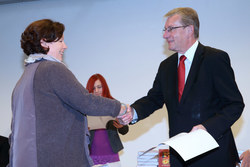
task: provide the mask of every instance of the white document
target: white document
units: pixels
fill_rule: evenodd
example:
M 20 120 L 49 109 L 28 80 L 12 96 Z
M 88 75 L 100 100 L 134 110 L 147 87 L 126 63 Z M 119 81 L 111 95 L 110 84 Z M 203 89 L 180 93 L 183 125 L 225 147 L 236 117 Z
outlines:
M 195 157 L 220 146 L 218 144 L 214 139 L 207 131 L 200 129 L 195 131 L 188 133 L 181 133 L 171 138 L 165 142 L 161 143 L 157 146 L 150 149 L 144 152 L 144 154 L 145 154 L 151 150 L 156 148 L 162 145 L 167 145 L 171 146 L 174 150 L 178 152 L 179 154 L 183 159 L 185 161 L 189 160 Z

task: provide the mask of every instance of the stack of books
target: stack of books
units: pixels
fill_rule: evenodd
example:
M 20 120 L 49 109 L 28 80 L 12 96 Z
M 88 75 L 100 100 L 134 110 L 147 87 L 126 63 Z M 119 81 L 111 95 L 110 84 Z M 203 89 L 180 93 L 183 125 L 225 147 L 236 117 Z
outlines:
M 170 156 L 169 149 L 159 149 L 159 156 L 158 160 L 159 162 L 159 166 L 157 167 L 170 167 Z
M 137 157 L 137 167 L 158 167 L 158 150 L 152 150 L 146 153 L 147 154 L 141 155 L 145 152 L 143 151 L 139 151 Z

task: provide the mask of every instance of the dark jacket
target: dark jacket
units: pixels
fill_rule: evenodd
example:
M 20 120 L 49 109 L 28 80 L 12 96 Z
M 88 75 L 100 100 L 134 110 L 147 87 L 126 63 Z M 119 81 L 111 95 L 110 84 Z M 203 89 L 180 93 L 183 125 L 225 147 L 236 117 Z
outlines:
M 107 122 L 106 129 L 108 134 L 109 142 L 112 148 L 113 152 L 117 153 L 123 149 L 124 148 L 121 141 L 119 136 L 118 133 L 119 132 L 120 134 L 125 135 L 129 130 L 129 129 L 128 125 L 126 125 L 121 128 L 117 129 L 113 124 L 113 121 L 115 120 L 111 120 Z M 95 132 L 95 130 L 90 130 L 90 145 L 91 147 L 94 138 Z M 117 131 L 118 129 L 118 132 Z
M 9 150 L 10 146 L 8 140 L 9 139 L 3 136 L 0 136 L 0 167 L 6 167 L 9 162 Z

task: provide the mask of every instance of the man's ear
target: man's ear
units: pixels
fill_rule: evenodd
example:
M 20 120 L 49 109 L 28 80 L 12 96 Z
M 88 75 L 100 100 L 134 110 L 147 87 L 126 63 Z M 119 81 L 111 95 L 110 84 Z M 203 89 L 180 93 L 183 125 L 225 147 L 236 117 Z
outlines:
M 43 38 L 42 40 L 41 38 L 40 43 L 43 48 L 48 48 L 48 46 L 46 40 L 45 42 Z
M 192 25 L 188 25 L 190 26 L 186 27 L 189 33 L 190 34 L 194 34 L 194 26 Z

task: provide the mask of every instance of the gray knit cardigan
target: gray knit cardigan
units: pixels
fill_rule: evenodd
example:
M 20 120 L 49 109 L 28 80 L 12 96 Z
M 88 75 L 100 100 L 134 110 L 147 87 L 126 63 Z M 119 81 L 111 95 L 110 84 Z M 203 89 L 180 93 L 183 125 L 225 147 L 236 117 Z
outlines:
M 105 98 L 92 95 L 81 85 L 72 73 L 64 64 L 57 62 L 47 60 L 43 60 L 38 62 L 27 65 L 22 76 L 16 85 L 12 95 L 12 110 L 13 114 L 10 141 L 11 146 L 10 153 L 10 167 L 89 167 L 94 164 L 89 156 L 88 147 L 89 142 L 88 137 L 88 132 L 86 115 L 97 116 L 111 116 L 115 117 L 119 114 L 120 108 L 120 102 Z

